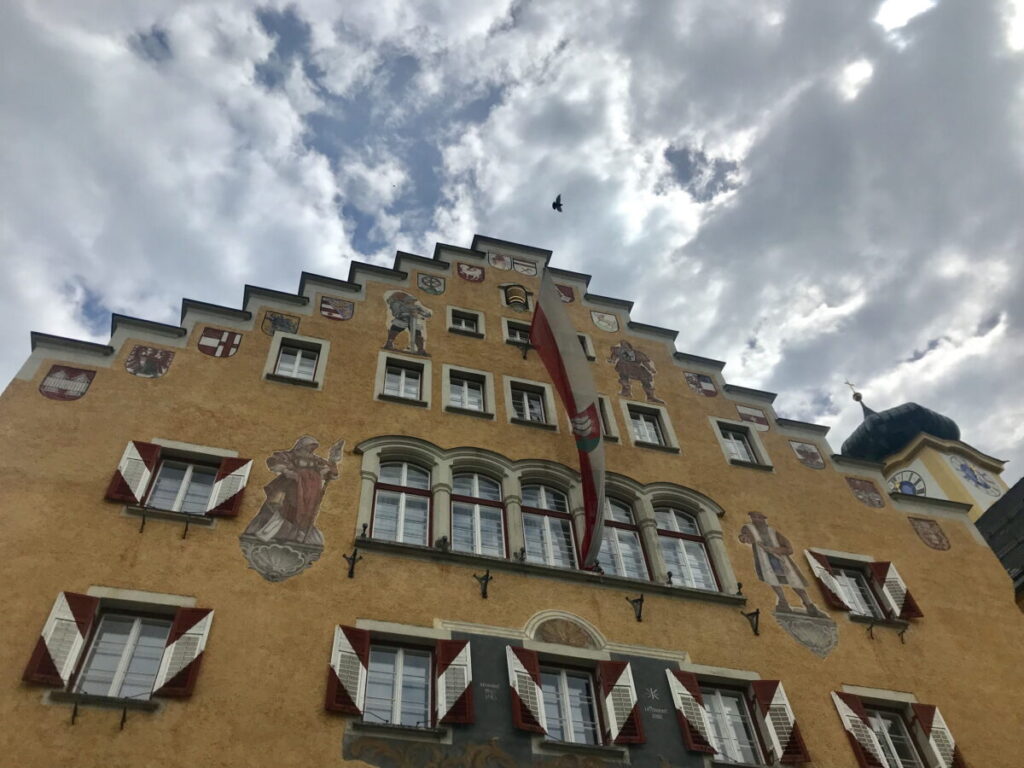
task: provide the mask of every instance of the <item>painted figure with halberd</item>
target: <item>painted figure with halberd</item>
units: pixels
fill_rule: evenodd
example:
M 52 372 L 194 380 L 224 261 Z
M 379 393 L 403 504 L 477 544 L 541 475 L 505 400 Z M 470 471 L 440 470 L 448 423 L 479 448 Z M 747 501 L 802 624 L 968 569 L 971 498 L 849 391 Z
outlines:
M 384 346 L 385 349 L 394 349 L 395 340 L 405 330 L 409 335 L 406 351 L 414 354 L 429 355 L 425 348 L 426 330 L 424 321 L 432 316 L 432 311 L 426 307 L 413 296 L 403 291 L 388 291 L 384 297 L 391 317 L 389 323 L 387 339 Z
M 802 602 L 809 616 L 825 617 L 828 615 L 819 610 L 807 594 L 807 583 L 799 570 L 791 559 L 794 549 L 788 538 L 767 524 L 767 517 L 762 512 L 752 511 L 748 513 L 752 522 L 742 526 L 738 539 L 742 543 L 751 545 L 753 550 L 755 569 L 759 579 L 770 586 L 777 596 L 776 613 L 794 612 L 786 599 L 783 588 L 790 586 Z
M 624 340 L 612 347 L 607 362 L 613 363 L 619 379 L 620 389 L 620 395 L 624 397 L 632 397 L 631 381 L 636 380 L 640 382 L 648 402 L 665 403 L 655 395 L 654 378 L 657 372 L 656 366 L 649 356 L 641 350 L 633 347 L 629 342 Z

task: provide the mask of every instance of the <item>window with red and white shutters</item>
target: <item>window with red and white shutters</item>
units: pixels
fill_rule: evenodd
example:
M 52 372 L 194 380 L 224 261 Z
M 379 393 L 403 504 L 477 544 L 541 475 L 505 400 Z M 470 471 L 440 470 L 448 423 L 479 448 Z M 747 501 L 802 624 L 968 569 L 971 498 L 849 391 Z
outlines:
M 225 458 L 221 460 L 208 505 L 207 514 L 213 516 L 233 517 L 238 515 L 244 491 L 252 466 L 252 460 L 243 458 Z
M 436 719 L 438 724 L 472 724 L 474 719 L 471 654 L 469 640 L 438 640 L 435 651 L 436 663 Z
M 618 661 L 603 661 L 598 663 L 597 675 L 605 716 L 605 743 L 624 744 L 633 744 L 645 742 L 636 691 L 629 662 Z
M 346 714 L 361 715 L 363 710 L 370 649 L 370 632 L 352 627 L 338 625 L 335 629 L 334 638 L 328 672 L 328 679 L 325 706 L 327 710 Z
M 59 688 L 67 687 L 84 650 L 99 608 L 99 599 L 78 593 L 60 592 L 52 608 L 21 679 L 26 682 Z
M 928 758 L 931 768 L 968 768 L 953 736 L 938 708 L 932 705 L 915 703 L 911 705 L 913 712 L 913 727 L 922 746 L 927 745 Z
M 825 555 L 805 549 L 805 555 L 814 576 L 817 581 L 826 602 L 831 607 L 845 611 L 850 611 L 851 607 L 844 598 L 842 588 L 835 576 L 831 563 Z
M 132 441 L 127 444 L 116 471 L 109 484 L 106 494 L 108 500 L 140 505 L 144 502 L 148 490 L 154 478 L 159 465 L 161 450 L 159 445 L 137 441 Z
M 899 768 L 899 766 L 891 766 L 884 754 L 877 737 L 871 727 L 867 713 L 859 697 L 853 694 L 841 692 L 832 692 L 833 701 L 845 728 L 852 749 L 861 768 Z
M 544 718 L 543 696 L 541 687 L 539 659 L 537 653 L 518 646 L 507 646 L 506 651 L 513 719 L 516 727 L 530 732 L 545 733 Z
M 708 715 L 705 709 L 698 679 L 695 674 L 675 669 L 667 669 L 666 673 L 670 690 L 685 744 L 690 751 L 712 754 L 718 752 L 712 745 Z
M 869 564 L 869 568 L 883 599 L 884 604 L 891 618 L 907 619 L 920 618 L 923 614 L 894 565 L 890 562 L 877 562 Z
M 184 698 L 192 695 L 198 676 L 202 659 L 213 618 L 213 610 L 201 608 L 178 608 L 167 639 L 164 652 L 154 686 L 154 695 L 168 697 Z
M 764 680 L 751 682 L 755 707 L 767 745 L 778 761 L 783 764 L 798 764 L 811 761 L 804 741 L 788 698 L 780 681 Z

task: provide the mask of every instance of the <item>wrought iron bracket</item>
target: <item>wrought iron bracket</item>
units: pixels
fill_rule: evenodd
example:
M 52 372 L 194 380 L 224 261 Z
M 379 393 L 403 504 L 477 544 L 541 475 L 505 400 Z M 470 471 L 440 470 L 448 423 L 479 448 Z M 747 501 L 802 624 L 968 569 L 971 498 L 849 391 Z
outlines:
M 875 640 L 874 632 L 874 628 L 877 623 L 873 621 L 868 623 L 867 630 L 867 635 L 870 639 Z
M 187 538 L 188 532 L 189 530 L 190 520 L 186 519 L 185 524 L 185 525 L 181 538 L 183 539 Z
M 141 521 L 139 531 L 140 534 L 144 532 L 145 524 L 146 526 L 147 517 L 144 510 L 141 517 Z
M 123 730 L 127 717 L 127 707 L 124 707 L 122 711 L 122 716 L 120 722 L 119 730 Z
M 644 603 L 645 599 L 642 593 L 638 598 L 625 598 L 633 607 L 634 614 L 637 622 L 642 622 L 642 616 Z
M 755 609 L 754 611 L 748 612 L 741 611 L 741 615 L 747 619 L 755 636 L 759 636 L 759 627 L 760 609 Z
M 473 574 L 475 579 L 479 582 L 481 591 L 481 597 L 484 599 L 488 599 L 488 584 L 495 578 L 490 575 L 489 569 L 488 568 L 483 576 Z
M 349 565 L 347 574 L 348 578 L 354 578 L 355 574 L 355 569 L 356 563 L 362 560 L 363 556 L 358 554 L 358 548 L 354 547 L 351 555 L 343 554 L 343 558 Z
M 78 714 L 78 704 L 76 701 L 72 710 L 72 714 L 70 724 L 73 725 L 75 724 Z
M 905 635 L 909 627 L 905 627 L 897 633 L 902 644 L 906 644 Z

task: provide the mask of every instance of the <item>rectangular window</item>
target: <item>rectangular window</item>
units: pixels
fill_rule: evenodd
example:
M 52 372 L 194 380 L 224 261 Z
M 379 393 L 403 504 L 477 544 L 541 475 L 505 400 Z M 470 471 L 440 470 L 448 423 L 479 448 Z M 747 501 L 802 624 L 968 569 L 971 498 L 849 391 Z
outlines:
M 421 400 L 421 389 L 422 369 L 390 363 L 386 366 L 384 388 L 384 394 L 396 397 L 417 400 Z
M 599 397 L 598 401 L 598 405 L 602 428 L 602 436 L 607 437 L 614 436 L 614 431 L 611 426 L 610 413 L 609 415 L 607 403 L 604 397 Z
M 512 343 L 523 344 L 530 344 L 530 327 L 517 322 L 507 321 L 507 340 Z
M 747 702 L 742 692 L 728 689 L 701 687 L 701 692 L 710 727 L 712 745 L 717 751 L 714 761 L 725 763 L 739 763 L 749 765 L 764 765 L 759 744 Z
M 656 412 L 649 411 L 631 406 L 629 412 L 635 441 L 663 446 L 667 444 L 665 440 L 660 415 Z
M 711 564 L 706 542 L 695 516 L 685 511 L 667 507 L 655 508 L 659 542 L 666 567 L 672 578 L 671 584 L 707 590 L 719 590 Z
M 452 511 L 452 546 L 453 550 L 498 557 L 505 557 L 503 506 L 501 484 L 486 476 L 475 473 L 460 473 L 453 476 Z
M 202 515 L 207 511 L 217 472 L 215 467 L 183 461 L 164 460 L 161 464 L 146 503 L 149 508 Z
M 427 541 L 430 501 L 430 474 L 425 470 L 405 462 L 381 463 L 379 478 L 376 486 L 371 537 L 404 543 L 425 545 Z
M 468 333 L 479 333 L 479 317 L 477 314 L 458 310 L 452 310 L 451 317 L 451 327 L 452 329 Z
M 542 391 L 517 384 L 512 384 L 510 389 L 515 417 L 522 420 L 540 423 L 547 423 L 544 400 L 544 395 Z
M 77 683 L 77 691 L 85 694 L 142 700 L 149 698 L 156 680 L 172 621 L 168 619 L 146 618 L 125 614 L 104 614 L 94 636 Z
M 314 381 L 319 354 L 316 350 L 292 345 L 282 341 L 274 371 L 278 375 L 308 381 Z
M 883 618 L 884 614 L 871 588 L 867 573 L 852 567 L 843 567 L 833 566 L 833 572 L 841 590 L 842 594 L 840 595 L 849 607 L 852 614 L 875 618 Z
M 541 686 L 548 737 L 554 740 L 582 744 L 600 745 L 600 730 L 595 695 L 595 688 L 591 675 L 580 671 L 541 667 Z
M 897 712 L 866 707 L 870 725 L 877 738 L 888 763 L 891 768 L 926 768 L 913 741 L 903 717 Z
M 431 726 L 430 704 L 431 700 L 431 676 L 432 660 L 430 651 L 374 645 L 370 648 L 363 719 L 370 722 L 425 728 Z
M 597 562 L 605 573 L 629 578 L 647 580 L 648 573 L 638 531 L 629 506 L 615 499 L 606 498 L 605 528 Z
M 719 425 L 720 432 L 728 455 L 730 459 L 750 463 L 758 463 L 756 454 L 753 449 L 749 435 L 745 429 L 727 425 Z
M 453 372 L 450 377 L 449 386 L 449 405 L 469 410 L 484 412 L 485 408 L 484 384 L 483 380 L 466 374 Z

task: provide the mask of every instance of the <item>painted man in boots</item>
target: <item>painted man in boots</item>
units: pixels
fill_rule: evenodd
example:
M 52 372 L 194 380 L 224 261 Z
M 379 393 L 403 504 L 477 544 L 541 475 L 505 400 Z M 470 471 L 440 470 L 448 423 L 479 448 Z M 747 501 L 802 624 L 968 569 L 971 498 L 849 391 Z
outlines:
M 771 586 L 777 597 L 777 604 L 775 609 L 777 613 L 798 613 L 787 601 L 783 589 L 790 586 L 802 602 L 808 616 L 821 617 L 827 616 L 815 606 L 807 594 L 807 583 L 799 570 L 790 558 L 794 551 L 789 539 L 767 524 L 766 516 L 762 513 L 752 510 L 749 514 L 751 522 L 742 526 L 738 541 L 752 546 L 756 573 L 763 582 Z
M 396 338 L 405 330 L 408 334 L 408 340 L 406 351 L 414 354 L 428 355 L 425 346 L 425 325 L 424 321 L 432 316 L 432 311 L 425 307 L 413 296 L 402 291 L 394 291 L 385 295 L 385 301 L 388 307 L 391 318 L 388 330 L 388 335 L 384 348 L 393 350 Z

